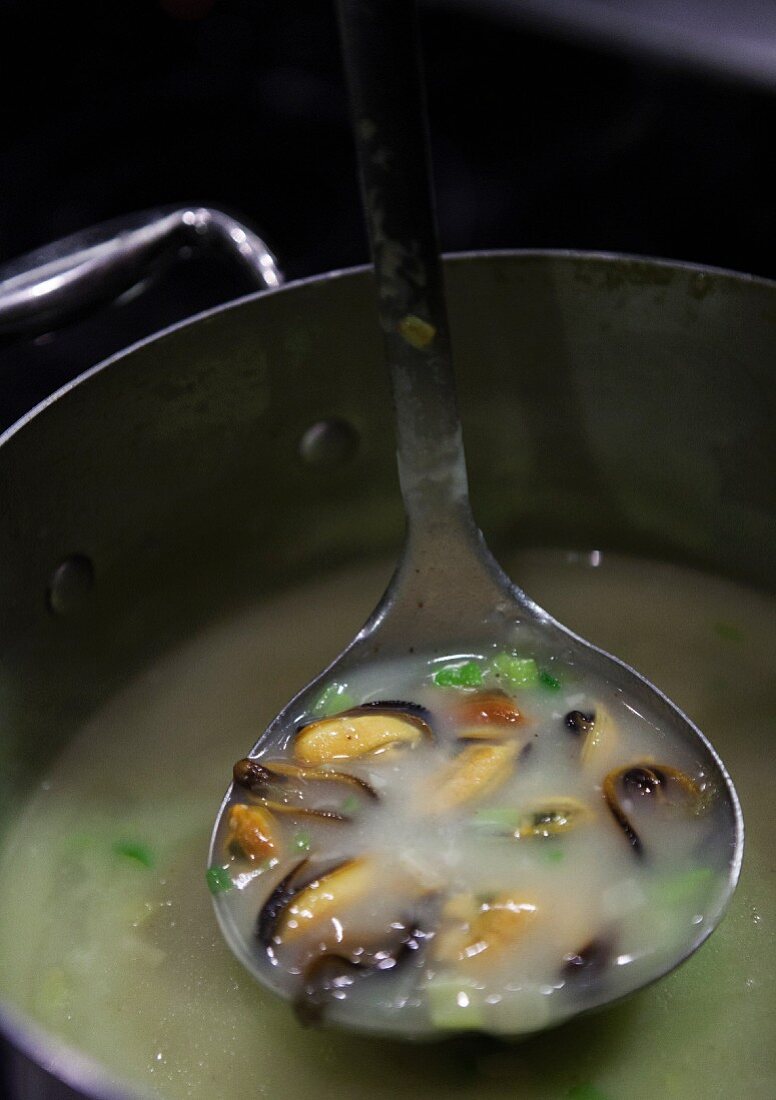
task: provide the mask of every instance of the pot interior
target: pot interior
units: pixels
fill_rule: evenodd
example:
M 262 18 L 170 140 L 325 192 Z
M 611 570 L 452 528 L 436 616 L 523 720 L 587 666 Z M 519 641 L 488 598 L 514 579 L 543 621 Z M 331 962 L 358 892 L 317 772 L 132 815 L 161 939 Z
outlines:
M 0 545 L 3 638 L 0 804 L 4 825 L 14 822 L 22 799 L 78 729 L 139 671 L 181 642 L 248 605 L 284 598 L 299 585 L 372 560 L 390 562 L 399 552 L 403 525 L 394 465 L 387 385 L 382 373 L 369 274 L 361 270 L 298 284 L 223 308 L 153 339 L 96 369 L 6 437 L 0 449 L 0 492 L 5 503 Z M 776 287 L 762 281 L 690 267 L 611 257 L 540 254 L 494 254 L 452 259 L 446 269 L 474 512 L 493 549 L 504 558 L 523 547 L 556 547 L 568 552 L 616 552 L 689 566 L 769 590 L 776 586 L 776 470 L 774 341 Z M 380 596 L 385 566 L 364 578 L 359 614 Z M 54 1064 L 68 1075 L 66 1054 Z

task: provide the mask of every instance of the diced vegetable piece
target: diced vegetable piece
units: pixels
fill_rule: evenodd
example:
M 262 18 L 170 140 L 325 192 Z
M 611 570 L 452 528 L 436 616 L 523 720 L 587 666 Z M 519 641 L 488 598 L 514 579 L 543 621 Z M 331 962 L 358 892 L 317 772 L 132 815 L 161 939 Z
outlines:
M 480 993 L 473 984 L 462 978 L 451 975 L 438 975 L 427 986 L 428 1007 L 432 1021 L 436 1027 L 446 1030 L 482 1029 L 485 1025 Z
M 345 685 L 333 681 L 325 687 L 312 707 L 312 713 L 318 716 L 327 717 L 351 708 L 355 705 L 355 700 L 345 689 Z
M 448 665 L 437 671 L 433 676 L 433 680 L 436 685 L 444 687 L 476 687 L 482 685 L 482 671 L 479 665 L 472 660 L 461 665 Z
M 706 889 L 714 878 L 714 873 L 710 867 L 697 867 L 681 873 L 665 877 L 655 883 L 654 894 L 661 905 L 679 905 L 691 901 L 702 891 Z
M 294 835 L 292 843 L 294 848 L 298 851 L 306 852 L 310 850 L 312 842 L 312 838 L 308 832 L 300 831 Z
M 515 687 L 526 687 L 535 686 L 539 681 L 539 672 L 536 662 L 533 658 L 523 658 L 505 651 L 497 654 L 492 663 L 491 669 L 499 678 L 507 681 Z
M 149 846 L 141 842 L 126 840 L 118 840 L 113 843 L 112 848 L 113 852 L 117 855 L 122 856 L 141 864 L 147 868 L 153 868 L 155 861 L 153 853 Z
M 551 846 L 543 849 L 545 860 L 550 863 L 561 863 L 565 858 L 566 853 L 563 848 L 555 846 Z
M 234 886 L 228 869 L 222 866 L 215 865 L 208 868 L 206 875 L 206 879 L 209 890 L 214 895 L 229 890 Z
M 351 815 L 357 812 L 361 806 L 361 802 L 356 795 L 349 795 L 342 803 L 341 808 L 342 812 L 347 815 Z
M 553 691 L 559 690 L 561 686 L 561 681 L 546 670 L 541 670 L 538 674 L 538 679 L 541 685 L 547 689 Z
M 494 807 L 477 810 L 473 818 L 473 824 L 484 831 L 499 833 L 511 833 L 520 828 L 522 816 L 520 811 L 510 807 Z

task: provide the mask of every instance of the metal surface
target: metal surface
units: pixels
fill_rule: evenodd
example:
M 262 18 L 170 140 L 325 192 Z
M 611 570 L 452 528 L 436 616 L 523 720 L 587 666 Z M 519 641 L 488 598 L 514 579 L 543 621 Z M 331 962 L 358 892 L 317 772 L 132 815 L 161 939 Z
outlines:
M 386 391 L 369 274 L 362 270 L 308 281 L 221 308 L 145 342 L 89 372 L 22 420 L 0 442 L 0 619 L 2 635 L 0 762 L 0 827 L 15 813 L 15 796 L 76 731 L 86 716 L 137 668 L 217 615 L 335 565 L 399 551 L 402 529 L 391 440 L 385 430 Z M 776 590 L 776 372 L 776 284 L 708 269 L 612 256 L 504 253 L 451 258 L 445 270 L 475 513 L 495 549 L 533 543 L 630 551 L 685 562 Z M 12 1004 L 2 1006 L 2 1027 L 22 1051 L 94 1095 L 119 1095 L 116 1082 L 31 1025 Z M 56 618 L 46 608 L 46 590 L 55 565 L 74 552 L 89 555 L 98 581 L 79 615 Z M 310 426 L 333 417 L 353 426 L 362 443 L 349 463 L 324 470 L 299 459 L 299 443 Z M 33 1087 L 18 1096 L 42 1097 Z
M 116 219 L 72 235 L 23 256 L 0 267 L 0 333 L 54 326 L 120 294 L 149 274 L 157 266 L 184 247 L 215 247 L 227 252 L 251 274 L 258 288 L 275 289 L 283 282 L 275 257 L 255 233 L 222 211 L 204 207 L 185 207 L 146 211 Z
M 543 645 L 584 672 L 586 683 L 613 686 L 635 710 L 664 731 L 670 743 L 681 744 L 711 777 L 719 798 L 720 828 L 710 857 L 726 888 L 707 910 L 703 928 L 692 925 L 676 959 L 656 965 L 629 992 L 668 974 L 698 948 L 722 918 L 739 879 L 745 831 L 738 797 L 725 765 L 704 735 L 679 709 L 638 672 L 569 631 L 509 580 L 490 552 L 471 514 L 434 210 L 414 0 L 339 0 L 340 22 L 367 228 L 374 262 L 377 306 L 394 402 L 400 481 L 408 534 L 396 574 L 368 622 L 341 654 L 279 712 L 252 749 L 251 756 L 285 739 L 312 712 L 324 682 L 349 683 L 354 669 L 396 656 L 444 652 L 450 645 L 515 647 L 531 626 L 532 648 Z M 254 943 L 235 920 L 231 901 L 219 892 L 213 900 L 225 939 L 238 958 L 262 984 L 283 991 Z M 339 1026 L 411 1038 L 433 1036 L 435 1025 L 398 1012 L 390 1022 L 383 1012 L 346 1011 L 337 1014 Z M 216 865 L 227 846 L 229 814 L 245 793 L 232 783 L 217 814 L 210 845 L 209 865 Z M 614 998 L 604 990 L 596 999 L 579 1001 L 582 1012 Z

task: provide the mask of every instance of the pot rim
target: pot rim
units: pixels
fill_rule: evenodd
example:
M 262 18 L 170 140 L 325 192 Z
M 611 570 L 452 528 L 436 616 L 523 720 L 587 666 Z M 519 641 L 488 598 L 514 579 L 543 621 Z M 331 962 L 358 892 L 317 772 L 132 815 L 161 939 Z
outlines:
M 144 1095 L 139 1086 L 135 1088 L 128 1083 L 121 1085 L 96 1057 L 81 1052 L 75 1045 L 47 1030 L 27 1016 L 0 1001 L 0 1034 L 14 1054 L 21 1054 L 65 1085 L 91 1100 L 138 1100 Z
M 342 279 L 367 275 L 372 271 L 372 264 L 360 264 L 290 281 L 278 287 L 248 293 L 199 312 L 137 340 L 75 376 L 35 405 L 0 434 L 0 448 L 37 416 L 71 390 L 132 352 L 185 328 L 262 297 L 287 294 L 299 288 L 319 283 L 323 284 Z M 769 288 L 776 290 L 776 280 L 731 269 L 687 261 L 608 251 L 568 249 L 495 249 L 443 253 L 445 264 L 481 260 L 506 258 L 535 259 L 558 259 L 570 261 L 585 261 L 604 264 L 625 262 L 675 270 L 691 274 L 705 274 Z

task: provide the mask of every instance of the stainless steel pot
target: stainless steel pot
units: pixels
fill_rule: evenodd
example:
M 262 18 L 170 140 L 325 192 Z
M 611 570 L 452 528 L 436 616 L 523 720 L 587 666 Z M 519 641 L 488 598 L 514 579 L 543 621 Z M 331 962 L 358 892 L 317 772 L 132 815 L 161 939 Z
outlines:
M 144 342 L 95 368 L 32 412 L 0 440 L 0 624 L 3 658 L 0 673 L 0 803 L 3 826 L 13 818 L 22 792 L 88 714 L 138 666 L 217 612 L 340 563 L 397 550 L 402 526 L 369 272 L 356 270 L 304 281 L 222 307 Z M 776 586 L 776 284 L 698 267 L 618 257 L 555 253 L 492 253 L 450 258 L 446 268 L 475 510 L 492 546 L 545 543 L 635 550 L 697 564 L 771 588 Z M 110 1091 L 99 1071 L 37 1030 L 9 1002 L 0 1009 L 11 1058 L 12 1096 L 71 1095 L 34 1067 L 42 1066 L 92 1096 Z

